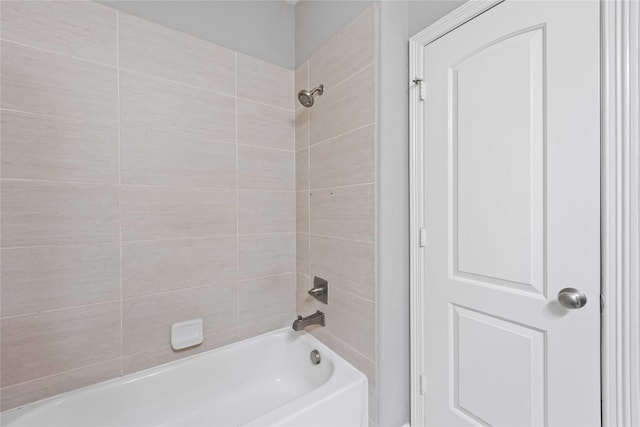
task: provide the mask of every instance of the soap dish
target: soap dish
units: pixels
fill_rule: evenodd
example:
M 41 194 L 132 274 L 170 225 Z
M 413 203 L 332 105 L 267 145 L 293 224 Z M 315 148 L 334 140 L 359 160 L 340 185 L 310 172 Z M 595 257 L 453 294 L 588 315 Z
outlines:
M 171 328 L 171 345 L 174 350 L 179 350 L 191 347 L 203 343 L 203 323 L 202 319 L 192 319 L 194 320 L 185 321 L 173 324 Z

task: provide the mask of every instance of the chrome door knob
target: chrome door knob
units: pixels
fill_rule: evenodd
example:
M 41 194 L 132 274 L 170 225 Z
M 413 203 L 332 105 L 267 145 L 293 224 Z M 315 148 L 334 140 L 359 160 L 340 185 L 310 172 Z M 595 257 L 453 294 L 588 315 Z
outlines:
M 586 305 L 587 301 L 587 297 L 581 290 L 573 288 L 563 288 L 558 294 L 558 300 L 560 304 L 564 307 L 568 309 L 577 309 L 581 308 Z

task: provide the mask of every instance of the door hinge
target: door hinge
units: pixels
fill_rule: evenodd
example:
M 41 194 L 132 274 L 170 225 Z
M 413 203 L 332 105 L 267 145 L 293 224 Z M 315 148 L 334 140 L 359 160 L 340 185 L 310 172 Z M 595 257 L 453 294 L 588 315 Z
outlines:
M 422 374 L 421 376 L 420 374 L 420 394 L 426 394 L 427 388 L 427 379 L 426 374 Z
M 426 240 L 427 238 L 426 233 L 426 229 L 424 228 L 420 228 L 419 231 L 419 246 L 421 247 L 425 247 L 426 245 Z
M 604 313 L 605 305 L 605 300 L 603 295 L 601 293 L 600 295 L 600 313 L 602 314 Z
M 424 80 L 420 78 L 416 77 L 411 81 L 415 84 L 414 85 L 418 86 L 419 92 L 419 99 L 424 102 L 425 96 L 425 87 Z

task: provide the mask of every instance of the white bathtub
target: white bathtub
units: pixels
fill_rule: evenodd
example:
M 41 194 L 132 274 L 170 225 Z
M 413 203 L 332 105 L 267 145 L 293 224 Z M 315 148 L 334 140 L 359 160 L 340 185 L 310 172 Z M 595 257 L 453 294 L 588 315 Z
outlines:
M 45 426 L 87 427 L 92 426 L 301 426 L 366 426 L 368 418 L 367 403 L 367 380 L 365 376 L 309 334 L 285 328 L 280 330 L 124 377 L 76 390 L 2 414 L 2 427 Z M 310 351 L 318 349 L 322 359 L 319 365 L 311 364 Z

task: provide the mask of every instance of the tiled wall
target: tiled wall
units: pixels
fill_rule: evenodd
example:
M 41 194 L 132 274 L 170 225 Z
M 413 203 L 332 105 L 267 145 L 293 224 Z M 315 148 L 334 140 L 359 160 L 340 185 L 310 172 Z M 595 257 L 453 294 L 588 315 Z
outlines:
M 316 97 L 314 106 L 308 109 L 297 105 L 296 114 L 297 260 L 297 306 L 299 314 L 308 315 L 319 309 L 327 314 L 326 327 L 313 329 L 313 333 L 369 377 L 369 402 L 371 423 L 375 424 L 377 418 L 375 364 L 375 89 L 375 9 L 371 7 L 327 43 L 296 71 L 295 90 L 325 85 L 324 95 Z M 306 294 L 315 275 L 329 280 L 329 305 L 321 304 Z
M 90 2 L 44 2 L 2 1 L 1 126 L 1 242 L 1 380 L 2 410 L 215 347 L 291 323 L 295 310 L 295 227 L 294 72 L 191 37 Z M 191 350 L 173 352 L 168 342 L 171 323 L 198 317 L 204 320 L 205 344 Z M 343 221 L 331 229 L 322 223 L 331 217 L 329 201 L 318 193 L 318 211 L 326 214 L 314 224 L 320 234 L 342 233 Z M 344 189 L 366 198 L 369 187 L 352 186 Z M 314 128 L 313 142 L 328 138 L 326 130 Z M 325 76 L 342 79 L 337 70 L 319 68 Z M 325 101 L 340 102 L 330 84 Z M 315 246 L 330 245 L 334 239 L 313 238 Z M 318 147 L 311 150 L 313 159 L 329 155 Z M 354 237 L 370 241 L 367 226 Z M 332 124 L 333 134 L 345 133 L 338 122 Z M 361 350 L 369 354 L 369 340 Z

